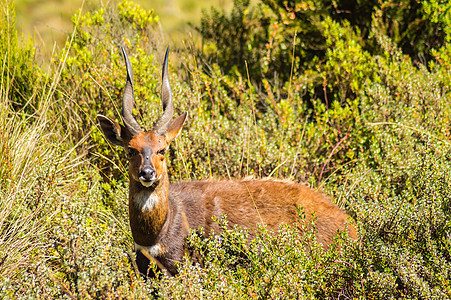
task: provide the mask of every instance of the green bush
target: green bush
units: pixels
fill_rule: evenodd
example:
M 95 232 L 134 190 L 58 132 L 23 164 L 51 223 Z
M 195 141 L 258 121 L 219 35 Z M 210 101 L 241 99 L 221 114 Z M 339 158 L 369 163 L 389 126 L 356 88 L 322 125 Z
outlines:
M 200 25 L 197 29 L 203 40 L 203 49 L 200 60 L 219 64 L 226 75 L 238 71 L 242 74 L 250 74 L 251 79 L 259 83 L 265 78 L 282 84 L 294 75 L 322 64 L 329 47 L 322 22 L 328 18 L 340 24 L 348 24 L 358 36 L 357 43 L 371 54 L 378 54 L 380 49 L 375 40 L 370 37 L 373 19 L 376 14 L 381 22 L 380 30 L 397 44 L 402 50 L 417 62 L 424 62 L 431 59 L 433 50 L 444 45 L 448 31 L 449 15 L 449 4 L 442 1 L 413 1 L 409 0 L 397 1 L 386 0 L 382 1 L 301 1 L 293 2 L 270 0 L 257 1 L 251 5 L 249 0 L 236 0 L 230 15 L 212 8 L 210 12 L 204 12 Z
M 288 299 L 324 297 L 329 297 L 341 293 L 348 296 L 354 294 L 354 290 L 359 288 L 360 281 L 353 282 L 352 277 L 356 275 L 354 266 L 348 262 L 345 253 L 338 250 L 338 246 L 345 250 L 353 248 L 344 244 L 345 236 L 337 237 L 337 244 L 326 251 L 315 241 L 314 224 L 309 228 L 301 222 L 305 219 L 302 213 L 299 222 L 291 226 L 282 226 L 279 233 L 270 232 L 264 227 L 249 229 L 256 232 L 256 239 L 248 240 L 247 229 L 235 227 L 232 231 L 227 224 L 226 218 L 218 221 L 222 230 L 220 234 L 206 238 L 202 230 L 191 233 L 188 242 L 200 265 L 194 265 L 191 260 L 186 261 L 180 269 L 180 276 L 161 281 L 159 288 L 163 298 L 178 299 L 190 294 L 189 298 L 198 298 L 205 297 L 210 298 L 245 299 L 264 298 Z

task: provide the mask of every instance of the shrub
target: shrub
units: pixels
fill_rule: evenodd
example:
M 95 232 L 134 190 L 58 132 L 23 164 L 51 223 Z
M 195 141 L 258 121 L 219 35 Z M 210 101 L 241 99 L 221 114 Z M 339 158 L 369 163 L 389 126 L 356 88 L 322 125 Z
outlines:
M 440 1 L 377 1 L 301 1 L 294 3 L 283 1 L 268 0 L 258 1 L 252 6 L 248 0 L 236 0 L 230 15 L 212 8 L 210 12 L 204 12 L 200 25 L 197 29 L 202 36 L 204 42 L 202 56 L 206 56 L 207 62 L 219 64 L 226 74 L 237 70 L 242 74 L 247 74 L 259 84 L 264 77 L 269 80 L 277 76 L 282 84 L 290 79 L 293 74 L 301 73 L 322 63 L 329 48 L 322 23 L 327 17 L 340 24 L 349 24 L 359 37 L 356 42 L 371 54 L 377 54 L 380 49 L 374 39 L 370 39 L 373 16 L 378 13 L 382 24 L 379 29 L 399 46 L 403 51 L 418 62 L 425 62 L 432 58 L 432 51 L 444 45 L 447 32 L 447 15 L 450 5 Z
M 160 282 L 160 290 L 163 298 L 180 298 L 188 294 L 190 298 L 198 298 L 202 297 L 236 299 L 272 298 L 281 299 L 328 297 L 341 293 L 348 296 L 352 295 L 356 287 L 349 278 L 354 272 L 354 266 L 347 262 L 344 253 L 339 251 L 337 247 L 349 248 L 344 244 L 345 236 L 338 237 L 338 243 L 326 251 L 315 241 L 314 226 L 307 229 L 308 225 L 303 225 L 304 218 L 301 214 L 300 221 L 292 226 L 282 226 L 279 233 L 270 232 L 264 227 L 249 229 L 256 231 L 256 239 L 248 240 L 247 229 L 237 228 L 229 229 L 226 219 L 218 220 L 222 230 L 220 234 L 206 238 L 202 230 L 192 232 L 188 240 L 195 257 L 199 260 L 200 267 L 187 260 L 180 269 L 180 276 Z

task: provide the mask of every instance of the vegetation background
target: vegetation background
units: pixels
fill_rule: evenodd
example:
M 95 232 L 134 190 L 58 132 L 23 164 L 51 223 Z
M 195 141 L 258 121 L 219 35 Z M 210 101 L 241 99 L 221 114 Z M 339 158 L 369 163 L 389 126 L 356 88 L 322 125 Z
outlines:
M 84 3 L 83 8 L 68 6 L 72 26 L 63 42 L 48 41 L 40 33 L 30 38 L 17 29 L 16 11 L 22 13 L 30 2 L 0 0 L 0 298 L 7 298 L 226 298 L 230 299 L 343 298 L 451 298 L 450 128 L 451 118 L 451 3 L 440 0 L 309 1 L 245 0 L 225 1 L 183 20 L 192 21 L 191 34 L 181 34 L 175 21 L 167 26 L 165 11 L 157 12 L 157 7 L 142 7 L 131 1 Z M 159 94 L 162 55 L 168 44 L 172 46 L 169 66 L 177 112 L 190 111 L 190 121 L 167 155 L 171 181 L 193 180 L 212 177 L 235 178 L 247 176 L 285 178 L 303 182 L 327 194 L 353 217 L 360 232 L 357 243 L 341 233 L 337 238 L 337 246 L 324 251 L 315 241 L 314 231 L 286 226 L 277 233 L 267 232 L 264 227 L 251 229 L 259 232 L 257 240 L 247 241 L 246 229 L 225 230 L 218 236 L 205 237 L 201 230 L 192 233 L 187 242 L 199 255 L 199 265 L 188 260 L 180 265 L 180 276 L 143 281 L 132 268 L 132 240 L 128 226 L 126 162 L 122 151 L 106 143 L 94 119 L 98 112 L 117 119 L 124 81 L 124 67 L 118 45 L 126 46 L 134 69 L 138 116 L 148 127 L 160 112 Z M 173 7 L 184 7 L 182 1 L 173 1 Z
M 61 48 L 64 44 L 67 38 L 73 32 L 73 25 L 70 19 L 74 13 L 83 6 L 84 10 L 91 10 L 101 6 L 106 7 L 115 5 L 115 1 L 83 0 L 15 0 L 16 14 L 16 27 L 19 31 L 34 36 L 34 45 L 40 48 L 41 54 L 48 55 L 52 52 L 55 46 Z M 224 9 L 229 12 L 233 4 L 232 0 L 216 0 L 204 1 L 182 0 L 156 0 L 150 1 L 140 0 L 132 1 L 140 5 L 143 9 L 150 10 L 154 10 L 156 15 L 165 21 L 159 24 L 164 32 L 166 37 L 173 43 L 177 43 L 185 37 L 187 39 L 189 33 L 196 34 L 190 28 L 189 24 L 200 24 L 201 10 L 208 9 L 213 6 L 220 9 Z

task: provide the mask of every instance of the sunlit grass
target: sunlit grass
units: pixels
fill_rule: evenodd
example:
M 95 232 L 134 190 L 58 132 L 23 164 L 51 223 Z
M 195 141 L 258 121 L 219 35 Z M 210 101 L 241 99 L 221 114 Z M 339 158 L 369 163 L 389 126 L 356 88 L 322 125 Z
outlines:
M 39 254 L 46 240 L 47 234 L 55 214 L 57 214 L 60 201 L 76 191 L 76 186 L 79 179 L 83 178 L 78 171 L 80 164 L 83 160 L 73 151 L 65 136 L 61 135 L 62 131 L 57 130 L 61 125 L 53 124 L 47 111 L 47 107 L 43 105 L 31 115 L 21 110 L 15 112 L 11 108 L 11 99 L 9 82 L 7 72 L 3 72 L 5 80 L 0 88 L 0 141 L 0 226 L 1 230 L 0 239 L 0 250 L 2 254 L 0 266 L 0 277 L 7 275 L 12 278 L 19 274 L 24 266 L 30 267 L 30 259 Z M 46 103 L 47 92 L 43 89 L 35 92 L 33 97 L 38 97 L 39 102 Z

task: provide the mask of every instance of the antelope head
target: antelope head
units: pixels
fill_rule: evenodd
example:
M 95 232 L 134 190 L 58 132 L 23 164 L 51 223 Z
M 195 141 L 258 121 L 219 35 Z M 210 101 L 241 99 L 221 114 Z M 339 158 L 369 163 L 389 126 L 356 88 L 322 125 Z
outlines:
M 165 55 L 162 73 L 162 80 L 161 97 L 163 109 L 163 114 L 155 123 L 150 131 L 144 131 L 138 123 L 132 113 L 134 102 L 133 77 L 131 65 L 123 47 L 122 50 L 126 66 L 127 73 L 127 77 L 122 104 L 122 125 L 100 114 L 97 115 L 97 119 L 106 138 L 113 144 L 121 146 L 125 149 L 129 157 L 129 175 L 130 179 L 140 183 L 144 187 L 148 188 L 157 186 L 162 176 L 166 174 L 167 170 L 165 160 L 165 153 L 170 143 L 179 133 L 187 116 L 186 112 L 172 121 L 173 111 L 172 95 L 168 75 L 168 58 L 169 46 Z

